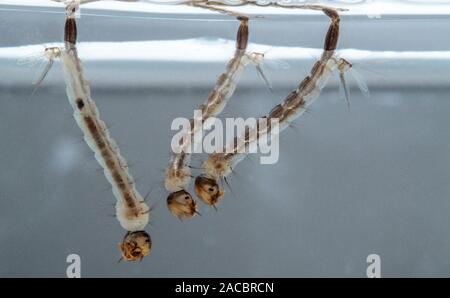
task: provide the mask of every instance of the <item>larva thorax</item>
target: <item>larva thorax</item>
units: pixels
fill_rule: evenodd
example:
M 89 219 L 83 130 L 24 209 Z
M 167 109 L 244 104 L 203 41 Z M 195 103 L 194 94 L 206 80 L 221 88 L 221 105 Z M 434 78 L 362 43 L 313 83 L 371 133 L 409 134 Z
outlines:
M 134 261 L 141 260 L 150 253 L 151 248 L 152 244 L 151 239 L 149 234 L 144 231 L 137 231 L 135 232 L 128 232 L 124 237 L 123 241 L 119 244 L 119 248 L 122 254 L 122 258 L 127 261 Z

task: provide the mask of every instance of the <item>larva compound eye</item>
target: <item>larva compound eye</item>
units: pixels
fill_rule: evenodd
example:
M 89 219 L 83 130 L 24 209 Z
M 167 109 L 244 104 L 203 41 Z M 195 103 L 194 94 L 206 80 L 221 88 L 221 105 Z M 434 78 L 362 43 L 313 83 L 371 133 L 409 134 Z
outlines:
M 167 199 L 167 206 L 171 213 L 182 220 L 186 219 L 190 219 L 198 213 L 197 205 L 195 201 L 189 193 L 183 190 L 179 190 L 181 191 L 174 192 L 169 195 Z
M 195 181 L 195 186 L 194 188 L 197 195 L 204 203 L 210 206 L 215 206 L 220 201 L 224 194 L 224 190 L 221 190 L 216 180 L 209 178 L 205 176 L 198 176 Z
M 118 245 L 122 254 L 122 258 L 127 261 L 136 261 L 141 260 L 150 253 L 152 242 L 149 234 L 144 231 L 138 231 L 134 232 L 128 232 L 125 236 L 122 243 Z

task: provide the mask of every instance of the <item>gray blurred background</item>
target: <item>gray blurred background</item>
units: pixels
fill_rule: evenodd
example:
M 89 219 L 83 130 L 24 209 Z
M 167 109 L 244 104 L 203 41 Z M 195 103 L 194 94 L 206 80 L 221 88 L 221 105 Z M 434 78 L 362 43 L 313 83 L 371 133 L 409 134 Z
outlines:
M 282 134 L 279 163 L 260 166 L 258 156 L 252 156 L 241 163 L 229 181 L 231 186 L 217 213 L 200 203 L 202 216 L 183 223 L 170 215 L 165 205 L 166 193 L 162 185 L 164 169 L 170 159 L 171 123 L 175 117 L 191 117 L 194 108 L 204 101 L 224 66 L 223 62 L 197 66 L 186 63 L 84 62 L 86 77 L 90 80 L 92 96 L 126 159 L 133 165 L 131 171 L 142 195 L 151 190 L 150 203 L 154 208 L 148 229 L 153 241 L 152 253 L 140 263 L 116 263 L 120 256 L 117 246 L 125 233 L 114 217 L 114 198 L 105 179 L 72 116 L 58 63 L 35 95 L 30 98 L 32 82 L 40 70 L 17 66 L 14 60 L 0 59 L 0 277 L 65 277 L 67 254 L 74 253 L 81 255 L 82 277 L 365 277 L 366 257 L 373 252 L 381 256 L 383 277 L 450 276 L 450 184 L 449 61 L 413 61 L 381 64 L 374 67 L 366 65 L 361 73 L 369 83 L 371 98 L 365 99 L 353 88 L 350 111 L 339 97 L 335 82 L 330 83 L 310 111 Z M 450 19 L 424 16 L 404 18 L 392 16 L 388 18 L 343 17 L 340 47 L 384 51 L 450 51 Z M 79 41 L 128 41 L 217 37 L 233 40 L 237 26 L 236 22 L 216 22 L 174 21 L 127 17 L 116 11 L 108 17 L 83 16 L 79 21 Z M 247 70 L 233 98 L 221 117 L 253 117 L 265 114 L 299 82 L 312 63 L 308 64 L 270 72 L 274 85 L 274 94 L 267 91 L 252 69 Z M 0 10 L 0 48 L 60 41 L 64 14 Z M 282 46 L 321 47 L 328 22 L 323 16 L 296 19 L 271 18 L 255 22 L 251 29 L 251 42 Z M 193 165 L 199 167 L 205 155 L 193 157 Z M 431 80 L 439 70 L 439 80 Z

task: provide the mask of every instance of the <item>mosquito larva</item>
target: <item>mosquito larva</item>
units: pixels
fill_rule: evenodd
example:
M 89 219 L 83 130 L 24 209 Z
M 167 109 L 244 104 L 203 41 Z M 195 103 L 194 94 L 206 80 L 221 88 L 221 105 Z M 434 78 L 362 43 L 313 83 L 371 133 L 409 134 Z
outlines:
M 149 254 L 151 247 L 151 238 L 144 230 L 149 221 L 149 208 L 134 186 L 134 181 L 127 168 L 127 164 L 116 143 L 111 137 L 105 124 L 99 117 L 99 112 L 94 101 L 91 99 L 89 86 L 84 77 L 82 63 L 78 56 L 76 44 L 77 36 L 77 27 L 75 17 L 79 3 L 78 1 L 72 1 L 66 7 L 66 19 L 64 33 L 65 47 L 58 50 L 52 49 L 50 53 L 54 54 L 49 59 L 60 58 L 65 80 L 67 96 L 74 110 L 74 117 L 83 133 L 85 141 L 94 153 L 96 159 L 103 169 L 105 175 L 112 187 L 112 191 L 116 198 L 116 217 L 123 228 L 128 231 L 119 247 L 122 253 L 122 258 L 129 261 L 141 260 L 145 256 Z
M 339 71 L 342 83 L 345 84 L 344 73 L 351 68 L 351 64 L 344 59 L 337 59 L 334 54 L 337 45 L 339 34 L 339 25 L 340 19 L 337 11 L 330 8 L 321 7 L 325 14 L 331 18 L 331 23 L 325 38 L 324 49 L 322 56 L 313 66 L 309 74 L 299 85 L 295 90 L 291 91 L 281 104 L 274 107 L 265 117 L 269 122 L 272 119 L 278 119 L 280 131 L 285 128 L 296 118 L 305 112 L 307 107 L 319 96 L 322 89 L 335 69 Z M 217 153 L 211 154 L 203 164 L 203 174 L 197 177 L 195 181 L 195 191 L 198 197 L 208 205 L 215 207 L 225 193 L 219 186 L 219 181 L 226 178 L 239 161 L 242 160 L 243 154 L 249 146 L 257 142 L 262 135 L 269 135 L 272 128 L 270 123 L 265 130 L 261 131 L 257 125 L 248 130 L 238 138 L 241 142 L 234 140 L 230 145 L 230 149 L 223 151 L 226 153 Z

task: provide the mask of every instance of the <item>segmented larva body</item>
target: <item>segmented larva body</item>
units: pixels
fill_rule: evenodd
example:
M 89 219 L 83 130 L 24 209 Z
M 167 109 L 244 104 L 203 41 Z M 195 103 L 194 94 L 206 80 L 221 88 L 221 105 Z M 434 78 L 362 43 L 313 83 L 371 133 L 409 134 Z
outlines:
M 165 189 L 172 193 L 168 197 L 167 202 L 169 210 L 176 216 L 182 219 L 187 219 L 193 217 L 198 211 L 198 207 L 190 194 L 185 190 L 189 185 L 191 179 L 189 147 L 196 138 L 196 134 L 201 131 L 203 123 L 210 118 L 220 114 L 233 94 L 240 77 L 246 66 L 250 63 L 257 65 L 261 63 L 262 59 L 262 55 L 257 53 L 246 53 L 248 41 L 248 18 L 242 16 L 237 18 L 240 22 L 236 40 L 236 49 L 233 57 L 228 63 L 225 71 L 218 79 L 214 88 L 210 93 L 206 102 L 199 107 L 200 113 L 197 118 L 191 119 L 191 123 L 190 130 L 183 135 L 180 140 L 178 153 L 174 155 L 166 170 L 165 177 Z M 194 125 L 197 123 L 201 125 Z
M 66 91 L 70 102 L 74 110 L 74 118 L 84 134 L 84 139 L 88 145 L 95 154 L 96 159 L 104 170 L 104 174 L 112 186 L 112 190 L 117 199 L 116 209 L 117 213 L 117 217 L 123 228 L 129 231 L 135 231 L 144 229 L 148 222 L 148 207 L 145 203 L 142 197 L 135 188 L 133 179 L 127 169 L 127 164 L 124 158 L 121 156 L 120 151 L 116 143 L 111 137 L 105 123 L 100 119 L 98 110 L 94 102 L 90 97 L 89 86 L 82 76 L 81 63 L 78 59 L 74 47 L 61 52 L 60 58 L 64 72 L 66 84 Z
M 298 117 L 306 111 L 306 107 L 319 97 L 321 91 L 336 68 L 342 72 L 346 71 L 352 65 L 343 59 L 338 59 L 334 57 L 334 52 L 336 48 L 339 34 L 339 16 L 336 11 L 329 8 L 321 8 L 327 16 L 331 17 L 331 23 L 325 39 L 324 50 L 322 57 L 313 66 L 309 76 L 304 79 L 296 89 L 289 93 L 283 102 L 275 107 L 264 117 L 269 121 L 263 132 L 258 125 L 248 130 L 231 143 L 229 147 L 222 153 L 217 153 L 211 154 L 202 166 L 203 174 L 197 177 L 195 183 L 195 190 L 197 195 L 208 205 L 215 206 L 223 196 L 224 192 L 219 186 L 218 181 L 228 176 L 239 161 L 243 159 L 246 151 L 250 146 L 255 144 L 263 135 L 270 136 L 271 128 L 271 119 L 277 119 L 280 131 L 287 127 L 294 119 Z
M 94 153 L 96 159 L 103 169 L 106 177 L 112 187 L 113 193 L 117 200 L 116 207 L 116 216 L 122 227 L 128 232 L 120 246 L 123 258 L 127 260 L 136 260 L 141 259 L 149 253 L 151 244 L 149 235 L 143 230 L 149 222 L 149 208 L 135 187 L 133 179 L 129 172 L 127 163 L 122 156 L 116 143 L 111 137 L 105 124 L 100 118 L 95 102 L 91 99 L 89 86 L 83 75 L 82 64 L 77 54 L 76 41 L 76 24 L 74 16 L 77 8 L 69 4 L 66 9 L 67 15 L 65 30 L 65 48 L 59 51 L 59 56 L 64 74 L 68 99 L 74 110 L 74 118 L 83 132 L 85 141 Z

